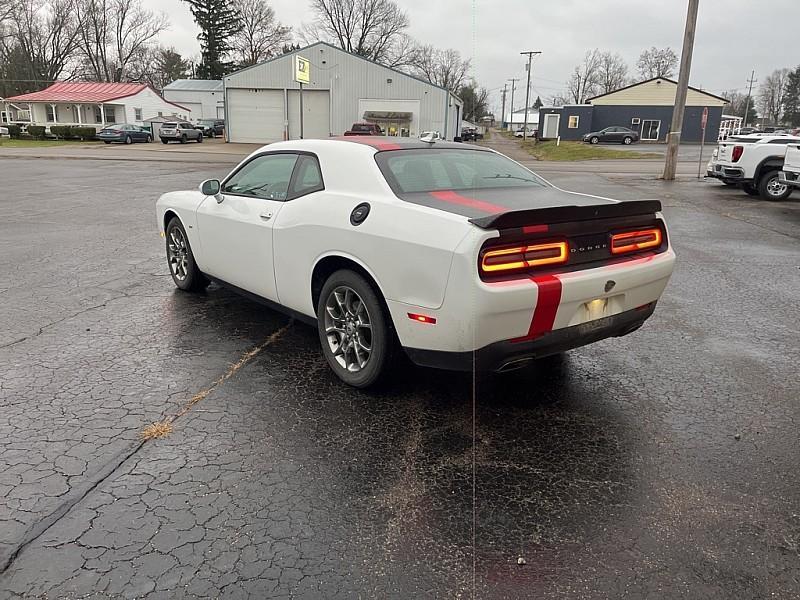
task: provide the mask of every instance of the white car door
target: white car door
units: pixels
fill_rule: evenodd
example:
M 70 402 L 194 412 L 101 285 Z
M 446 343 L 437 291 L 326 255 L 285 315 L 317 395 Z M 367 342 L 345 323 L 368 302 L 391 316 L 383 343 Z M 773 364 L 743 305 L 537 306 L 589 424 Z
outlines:
M 244 164 L 223 182 L 220 202 L 213 196 L 206 197 L 197 209 L 197 221 L 204 262 L 204 270 L 210 275 L 245 290 L 273 301 L 278 301 L 274 270 L 273 243 L 273 225 L 280 210 L 289 195 L 289 186 L 298 155 L 293 153 L 273 153 L 256 156 Z

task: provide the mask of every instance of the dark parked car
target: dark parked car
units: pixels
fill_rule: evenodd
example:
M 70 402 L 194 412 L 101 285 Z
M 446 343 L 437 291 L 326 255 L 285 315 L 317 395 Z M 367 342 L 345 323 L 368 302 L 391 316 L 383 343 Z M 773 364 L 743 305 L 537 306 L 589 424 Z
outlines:
M 203 132 L 187 122 L 181 121 L 175 122 L 167 122 L 162 124 L 160 130 L 159 135 L 162 143 L 166 144 L 172 141 L 178 141 L 181 143 L 185 143 L 190 140 L 194 140 L 201 144 L 203 140 Z
M 113 142 L 129 144 L 136 142 L 146 142 L 148 143 L 152 141 L 152 134 L 135 125 L 125 124 L 114 124 L 103 129 L 97 134 L 97 138 L 108 144 Z
M 223 119 L 200 119 L 195 126 L 195 128 L 202 131 L 204 136 L 213 138 L 224 135 L 225 123 Z
M 350 130 L 344 132 L 344 136 L 380 136 L 384 135 L 380 127 L 374 123 L 354 123 Z
M 482 133 L 479 132 L 475 129 L 463 129 L 461 136 L 463 141 L 472 141 L 483 140 L 484 137 Z
M 639 134 L 636 132 L 627 128 L 619 126 L 611 126 L 599 131 L 587 133 L 583 137 L 583 141 L 588 143 L 595 144 L 602 142 L 612 142 L 621 143 L 627 145 L 639 141 Z

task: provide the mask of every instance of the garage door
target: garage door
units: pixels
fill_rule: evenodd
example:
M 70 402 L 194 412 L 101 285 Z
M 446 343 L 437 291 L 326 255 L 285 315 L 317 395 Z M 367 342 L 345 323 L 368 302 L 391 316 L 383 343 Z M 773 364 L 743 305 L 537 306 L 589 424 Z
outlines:
M 330 94 L 328 90 L 303 90 L 303 112 L 304 116 L 303 129 L 304 139 L 317 138 L 328 138 L 330 134 Z M 289 109 L 289 135 L 291 139 L 298 139 L 300 135 L 300 106 L 298 90 L 290 90 L 288 95 Z
M 227 97 L 228 105 L 228 128 L 231 142 L 256 143 L 265 143 L 283 140 L 284 124 L 284 90 L 256 89 L 228 89 Z

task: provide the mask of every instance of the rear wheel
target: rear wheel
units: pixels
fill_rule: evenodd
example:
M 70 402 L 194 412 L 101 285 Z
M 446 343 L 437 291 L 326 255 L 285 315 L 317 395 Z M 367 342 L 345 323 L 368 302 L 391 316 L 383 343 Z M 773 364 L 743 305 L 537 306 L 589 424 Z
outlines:
M 197 141 L 198 143 L 202 143 L 204 137 L 202 133 L 198 136 Z
M 590 138 L 590 143 L 594 145 L 599 143 L 599 138 L 596 136 L 594 136 Z
M 348 270 L 341 270 L 332 274 L 324 284 L 319 298 L 317 311 L 319 336 L 324 356 L 335 374 L 348 385 L 359 388 L 364 388 L 377 384 L 385 374 L 394 349 L 394 339 L 390 317 L 377 293 L 366 279 L 358 273 Z
M 751 183 L 743 183 L 742 188 L 748 195 L 755 196 L 759 196 L 759 191 L 757 187 Z
M 112 142 L 108 141 L 104 141 L 105 144 L 109 144 Z
M 762 199 L 770 201 L 779 201 L 787 199 L 792 191 L 791 187 L 780 181 L 778 171 L 773 171 L 761 177 L 758 187 L 759 193 Z
M 208 285 L 209 281 L 200 271 L 196 264 L 184 227 L 177 217 L 173 217 L 167 225 L 166 234 L 166 251 L 168 263 L 173 281 L 178 288 L 185 291 L 201 291 Z
M 127 146 L 128 145 L 132 144 L 133 141 L 131 137 L 130 136 L 126 136 L 124 142 Z
M 633 139 L 631 137 L 627 136 L 623 138 L 623 143 L 624 145 L 628 145 L 632 144 Z
M 187 137 L 184 133 L 181 137 L 180 142 L 181 144 L 185 144 L 187 141 Z
M 146 144 L 147 143 L 151 143 L 152 141 L 152 137 L 149 135 L 147 135 L 145 139 Z

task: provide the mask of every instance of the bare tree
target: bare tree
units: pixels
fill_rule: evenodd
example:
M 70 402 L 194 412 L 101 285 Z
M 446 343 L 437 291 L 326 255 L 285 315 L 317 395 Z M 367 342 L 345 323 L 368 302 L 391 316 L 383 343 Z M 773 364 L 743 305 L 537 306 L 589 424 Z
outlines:
M 14 84 L 9 86 L 15 93 L 40 89 L 64 76 L 70 77 L 80 29 L 75 13 L 73 0 L 25 0 L 9 6 L 8 14 L 4 9 L 5 18 L 2 24 L 3 34 L 0 38 L 0 61 L 4 64 L 3 83 Z
M 143 7 L 141 0 L 77 0 L 76 5 L 81 23 L 80 47 L 85 63 L 85 76 L 96 81 L 118 82 L 130 79 L 128 68 L 145 54 L 160 33 L 167 29 L 168 23 L 165 15 L 157 15 Z
M 283 45 L 291 41 L 291 28 L 287 27 L 276 21 L 274 9 L 264 0 L 233 0 L 233 5 L 239 16 L 241 29 L 233 35 L 230 42 L 235 59 L 240 66 L 249 66 L 262 62 L 271 57 L 281 53 Z
M 595 49 L 586 52 L 583 62 L 575 67 L 573 72 L 567 83 L 568 93 L 570 100 L 576 104 L 581 104 L 585 103 L 586 99 L 596 94 L 599 88 L 602 56 L 599 50 Z
M 627 78 L 628 70 L 628 66 L 620 54 L 607 51 L 600 54 L 598 73 L 598 91 L 602 94 L 608 93 L 624 87 Z
M 675 70 L 678 64 L 678 55 L 669 47 L 661 49 L 652 46 L 651 48 L 642 52 L 637 62 L 637 67 L 642 80 L 652 79 L 658 77 L 664 77 L 669 78 L 674 76 Z
M 412 71 L 434 84 L 455 92 L 461 89 L 467 80 L 470 67 L 470 60 L 461 58 L 460 53 L 453 49 L 440 50 L 435 48 L 431 45 L 418 46 Z
M 789 69 L 776 69 L 773 73 L 766 77 L 759 90 L 758 99 L 758 105 L 764 117 L 769 119 L 773 125 L 779 125 L 782 113 L 785 90 L 788 82 L 790 71 Z
M 355 53 L 375 61 L 385 63 L 392 55 L 396 45 L 403 42 L 403 35 L 409 24 L 408 15 L 392 0 L 311 0 L 311 10 L 314 15 L 314 20 L 304 25 L 299 35 L 304 42 L 311 43 L 321 40 L 327 41 L 349 52 Z

